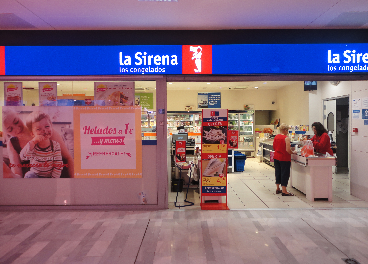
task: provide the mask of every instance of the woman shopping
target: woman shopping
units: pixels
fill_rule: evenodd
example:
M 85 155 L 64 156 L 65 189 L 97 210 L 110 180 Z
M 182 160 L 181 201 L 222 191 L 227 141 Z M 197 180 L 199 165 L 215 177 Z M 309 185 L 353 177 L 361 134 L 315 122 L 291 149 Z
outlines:
M 288 135 L 288 129 L 289 127 L 285 124 L 281 124 L 279 128 L 280 132 L 274 139 L 273 145 L 274 151 L 274 161 L 275 171 L 276 185 L 277 189 L 276 190 L 276 194 L 282 193 L 282 196 L 295 196 L 291 193 L 287 192 L 286 188 L 290 177 L 291 157 L 292 152 L 290 142 L 290 138 L 286 135 Z M 280 184 L 282 189 L 280 189 Z
M 313 128 L 314 135 L 311 140 L 313 143 L 314 151 L 320 153 L 324 154 L 328 153 L 333 156 L 333 152 L 331 148 L 330 138 L 328 135 L 327 131 L 324 127 L 320 122 L 314 122 L 312 125 L 312 130 Z

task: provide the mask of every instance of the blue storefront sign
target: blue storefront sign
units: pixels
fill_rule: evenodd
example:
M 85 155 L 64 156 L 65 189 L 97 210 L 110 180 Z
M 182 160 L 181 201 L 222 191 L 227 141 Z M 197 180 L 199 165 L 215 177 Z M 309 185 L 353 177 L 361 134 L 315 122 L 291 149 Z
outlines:
M 247 44 L 225 45 L 138 45 L 116 46 L 10 46 L 0 47 L 0 75 L 14 76 L 19 75 L 117 75 L 156 74 L 174 75 L 179 74 L 213 74 L 220 75 L 243 74 L 355 74 L 368 73 L 368 43 L 355 43 L 353 44 Z

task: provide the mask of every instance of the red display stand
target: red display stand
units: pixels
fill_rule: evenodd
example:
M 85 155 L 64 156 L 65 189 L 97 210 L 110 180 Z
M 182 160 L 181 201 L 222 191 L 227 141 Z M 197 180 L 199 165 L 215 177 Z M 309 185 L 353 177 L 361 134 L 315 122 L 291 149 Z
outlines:
M 202 210 L 229 210 L 227 203 L 227 187 L 228 145 L 227 135 L 228 123 L 228 109 L 203 109 L 202 112 L 203 123 L 202 121 L 201 152 L 201 201 L 200 205 Z M 225 197 L 225 203 L 223 200 Z

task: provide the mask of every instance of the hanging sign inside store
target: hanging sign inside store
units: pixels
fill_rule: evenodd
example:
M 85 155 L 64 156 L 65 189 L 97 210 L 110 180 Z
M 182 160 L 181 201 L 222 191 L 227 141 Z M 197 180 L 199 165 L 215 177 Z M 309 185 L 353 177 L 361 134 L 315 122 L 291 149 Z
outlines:
M 140 125 L 141 123 L 141 108 L 134 106 L 123 106 L 119 107 L 109 106 L 100 106 L 78 107 L 74 107 L 74 116 L 75 142 L 79 143 L 75 145 L 75 178 L 142 178 L 142 156 L 141 133 Z
M 345 44 L 238 44 L 216 45 L 138 45 L 114 46 L 0 46 L 0 75 L 16 76 L 21 75 L 40 75 L 44 76 L 65 75 L 75 76 L 80 75 L 126 75 L 149 74 L 161 75 L 180 74 L 212 74 L 221 75 L 244 74 L 353 74 L 368 72 L 368 43 L 349 43 Z
M 180 140 L 176 140 L 175 143 L 175 162 L 177 163 L 186 162 L 186 141 Z
M 22 82 L 4 82 L 4 101 L 6 106 L 22 106 L 23 99 L 23 95 Z
M 228 149 L 236 149 L 238 148 L 238 144 L 239 132 L 238 130 L 228 130 Z
M 135 82 L 94 82 L 94 105 L 107 106 L 133 106 L 133 104 L 135 99 L 134 95 L 135 87 Z
M 221 108 L 221 93 L 217 92 L 218 93 L 198 93 L 197 102 L 198 100 L 198 108 Z
M 135 105 L 137 106 L 141 106 L 143 110 L 144 109 L 152 110 L 153 108 L 153 93 L 135 93 Z
M 203 197 L 207 195 L 211 196 L 216 195 L 223 196 L 227 196 L 227 147 L 228 109 L 223 109 L 213 110 L 207 109 L 203 109 L 202 112 L 203 121 L 202 126 L 202 141 L 201 168 L 202 166 L 201 175 L 201 193 Z M 201 203 L 202 209 L 206 204 Z M 227 208 L 227 201 L 224 208 Z
M 39 82 L 39 102 L 40 106 L 56 106 L 57 104 L 57 82 Z

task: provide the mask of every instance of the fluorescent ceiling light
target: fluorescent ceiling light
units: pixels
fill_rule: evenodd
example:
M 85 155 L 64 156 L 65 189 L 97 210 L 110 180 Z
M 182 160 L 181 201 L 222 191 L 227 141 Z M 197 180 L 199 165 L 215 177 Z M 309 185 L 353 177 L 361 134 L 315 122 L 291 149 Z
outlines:
M 178 0 L 137 0 L 139 1 L 143 1 L 156 2 L 178 2 Z

